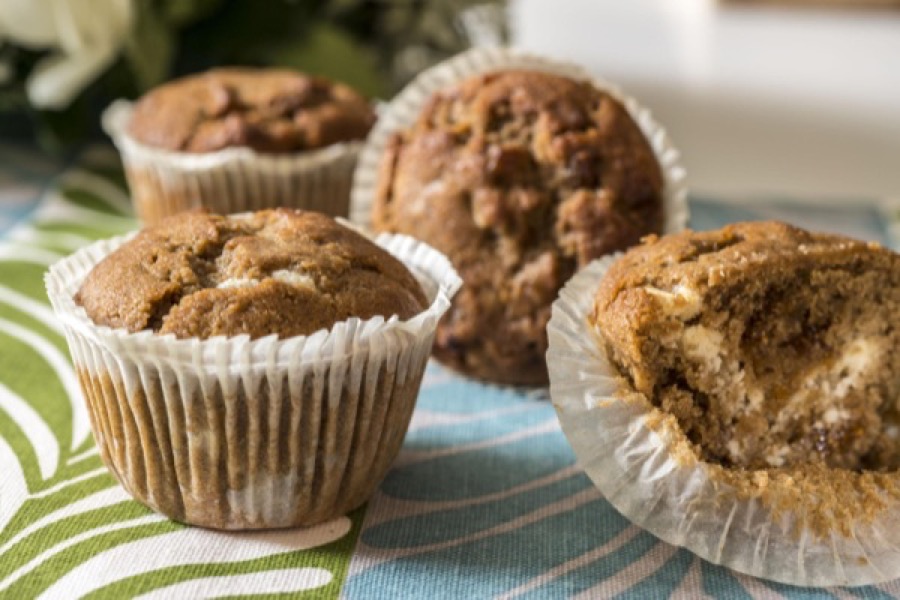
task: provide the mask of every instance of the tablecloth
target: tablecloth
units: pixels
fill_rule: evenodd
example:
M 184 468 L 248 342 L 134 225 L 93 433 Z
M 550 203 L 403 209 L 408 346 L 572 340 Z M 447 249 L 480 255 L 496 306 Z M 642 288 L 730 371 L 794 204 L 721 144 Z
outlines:
M 711 565 L 632 526 L 608 504 L 581 471 L 544 394 L 478 384 L 430 364 L 403 450 L 382 486 L 366 506 L 343 518 L 306 530 L 239 533 L 214 532 L 173 523 L 130 500 L 104 468 L 91 437 L 87 415 L 60 329 L 46 300 L 42 277 L 49 264 L 92 240 L 136 228 L 120 166 L 109 148 L 91 148 L 64 168 L 36 153 L 0 145 L 0 598 L 198 598 L 202 597 L 431 598 L 704 598 L 900 598 L 900 581 L 869 587 L 820 590 L 794 588 L 748 577 Z M 778 218 L 818 229 L 839 231 L 895 246 L 900 210 L 861 201 L 830 208 L 774 200 L 729 204 L 694 197 L 692 226 L 700 230 L 743 219 Z

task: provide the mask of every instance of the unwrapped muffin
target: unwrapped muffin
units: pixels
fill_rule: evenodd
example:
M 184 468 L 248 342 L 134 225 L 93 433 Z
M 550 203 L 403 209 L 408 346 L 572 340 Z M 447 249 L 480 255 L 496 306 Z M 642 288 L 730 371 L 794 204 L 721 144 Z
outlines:
M 411 124 L 385 137 L 377 180 L 372 186 L 372 224 L 376 230 L 408 233 L 447 253 L 465 282 L 447 318 L 440 324 L 434 352 L 439 360 L 468 375 L 505 384 L 538 385 L 547 383 L 545 330 L 552 303 L 564 282 L 592 259 L 637 243 L 643 236 L 683 224 L 669 221 L 671 206 L 667 196 L 678 195 L 669 167 L 664 168 L 651 138 L 619 96 L 589 80 L 560 73 L 542 63 L 501 67 L 446 82 L 433 91 Z M 412 108 L 401 98 L 391 114 Z M 431 77 L 422 88 L 431 90 L 441 78 Z
M 199 212 L 185 213 L 145 229 L 130 239 L 96 243 L 52 267 L 47 289 L 66 332 L 102 458 L 126 489 L 138 500 L 175 520 L 220 529 L 264 528 L 311 525 L 348 512 L 363 503 L 382 479 L 402 443 L 431 347 L 435 328 L 459 282 L 445 258 L 429 248 L 403 236 L 381 237 L 376 244 L 321 214 L 283 209 L 225 217 Z
M 797 585 L 867 584 L 900 576 L 900 554 L 887 533 L 900 523 L 900 277 L 900 255 L 878 245 L 829 234 L 810 233 L 778 222 L 735 224 L 716 231 L 652 237 L 620 257 L 597 261 L 564 288 L 549 326 L 551 393 L 565 432 L 583 466 L 609 501 L 630 519 L 665 540 L 688 548 L 706 559 L 754 575 Z
M 283 205 L 313 210 L 346 217 L 351 176 L 360 142 L 365 138 L 376 117 L 366 99 L 342 84 L 284 69 L 221 68 L 175 80 L 154 88 L 132 105 L 120 102 L 112 106 L 105 117 L 105 126 L 122 153 L 137 215 L 148 224 L 178 211 L 203 206 L 223 214 Z

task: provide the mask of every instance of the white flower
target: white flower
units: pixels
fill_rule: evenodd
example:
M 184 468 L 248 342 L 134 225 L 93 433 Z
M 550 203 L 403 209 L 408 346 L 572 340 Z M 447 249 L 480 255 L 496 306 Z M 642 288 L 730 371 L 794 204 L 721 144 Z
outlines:
M 69 105 L 79 92 L 103 71 L 117 56 L 131 30 L 134 15 L 133 0 L 0 0 L 0 39 L 27 48 L 37 50 L 51 50 L 50 54 L 37 63 L 26 81 L 26 89 L 29 100 L 35 107 L 47 109 L 62 109 Z

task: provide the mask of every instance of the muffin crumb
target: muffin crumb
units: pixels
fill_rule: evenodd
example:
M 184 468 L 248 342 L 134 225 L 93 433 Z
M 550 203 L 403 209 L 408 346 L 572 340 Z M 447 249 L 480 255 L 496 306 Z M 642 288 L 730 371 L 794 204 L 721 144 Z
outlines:
M 749 223 L 730 226 L 716 232 L 678 234 L 643 245 L 613 265 L 598 291 L 592 320 L 633 387 L 676 416 L 707 461 L 748 468 L 778 467 L 816 459 L 831 467 L 893 469 L 900 466 L 900 446 L 897 442 L 898 413 L 892 401 L 900 392 L 900 331 L 892 325 L 900 320 L 900 257 L 890 251 L 837 236 L 810 233 L 779 223 Z
M 823 536 L 834 530 L 848 536 L 855 518 L 868 522 L 892 500 L 900 499 L 896 477 L 900 464 L 900 329 L 900 255 L 876 245 L 833 235 L 811 233 L 779 222 L 734 224 L 716 232 L 686 232 L 647 242 L 613 263 L 599 287 L 589 321 L 622 376 L 622 397 L 650 403 L 660 414 L 648 420 L 648 427 L 684 436 L 674 454 L 681 463 L 705 462 L 713 478 L 728 484 L 739 498 L 758 498 L 776 511 L 802 514 L 804 526 Z

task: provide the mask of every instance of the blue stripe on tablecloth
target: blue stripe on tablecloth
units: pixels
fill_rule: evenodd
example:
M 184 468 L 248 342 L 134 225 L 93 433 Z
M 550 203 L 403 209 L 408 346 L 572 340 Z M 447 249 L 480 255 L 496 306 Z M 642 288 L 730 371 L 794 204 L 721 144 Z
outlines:
M 490 598 L 515 590 L 517 599 L 561 598 L 584 592 L 588 597 L 665 598 L 677 592 L 682 598 L 707 594 L 715 598 L 835 598 L 834 590 L 803 589 L 749 578 L 697 559 L 687 551 L 673 549 L 648 533 L 635 529 L 592 489 L 589 481 L 575 466 L 572 451 L 559 429 L 546 426 L 554 420 L 553 406 L 526 394 L 469 381 L 433 364 L 427 370 L 413 425 L 397 462 L 371 502 L 342 595 L 347 599 L 394 598 Z M 840 590 L 842 595 L 890 599 L 900 592 L 899 581 L 880 586 Z
M 17 223 L 26 220 L 37 207 L 43 193 L 53 181 L 54 176 L 62 169 L 62 162 L 51 160 L 35 150 L 0 143 L 0 238 L 4 237 L 9 230 Z
M 692 198 L 690 204 L 692 212 L 690 226 L 698 230 L 714 229 L 735 221 L 780 220 L 813 230 L 839 233 L 862 239 L 876 241 L 884 245 L 897 248 L 897 241 L 891 238 L 887 216 L 876 204 L 869 202 L 848 202 L 843 206 L 820 206 L 802 202 L 776 199 L 769 200 L 747 201 L 739 204 L 723 202 L 705 198 Z

